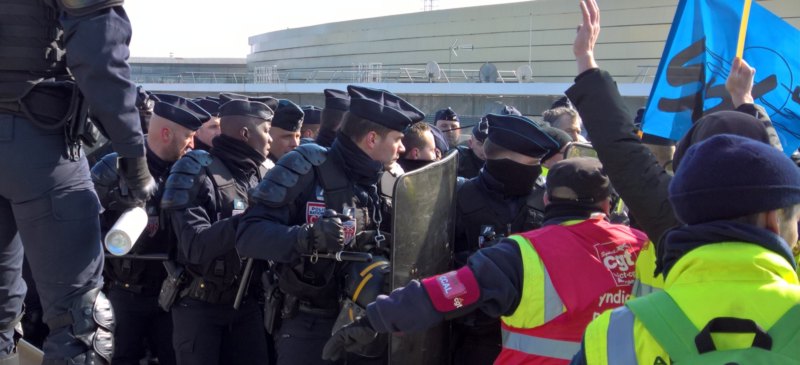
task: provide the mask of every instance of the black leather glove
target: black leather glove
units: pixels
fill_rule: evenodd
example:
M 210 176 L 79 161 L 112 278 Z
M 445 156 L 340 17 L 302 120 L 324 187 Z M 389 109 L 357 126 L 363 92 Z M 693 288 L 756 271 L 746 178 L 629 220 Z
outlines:
M 137 158 L 119 158 L 118 163 L 118 171 L 122 178 L 120 182 L 120 200 L 124 205 L 135 206 L 144 206 L 146 202 L 155 193 L 157 186 L 147 167 L 146 157 L 139 157 Z
M 343 327 L 335 332 L 323 348 L 322 356 L 322 360 L 335 361 L 344 357 L 346 352 L 357 351 L 370 344 L 378 337 L 378 334 L 373 328 L 367 316 L 358 319 L 354 322 Z
M 320 219 L 313 223 L 303 225 L 298 236 L 298 243 L 301 248 L 302 253 L 309 253 L 314 250 L 322 252 L 336 252 L 341 251 L 344 245 L 344 228 L 342 222 L 350 219 L 348 216 L 337 213 L 333 210 L 328 209 Z

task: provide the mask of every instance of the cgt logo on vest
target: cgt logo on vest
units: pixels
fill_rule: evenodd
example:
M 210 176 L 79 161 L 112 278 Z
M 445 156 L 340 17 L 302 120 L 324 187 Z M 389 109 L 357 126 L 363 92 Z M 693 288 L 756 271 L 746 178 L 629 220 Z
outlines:
M 609 272 L 617 286 L 631 286 L 635 278 L 635 265 L 636 255 L 631 253 L 632 247 L 628 244 L 623 244 L 619 245 L 613 242 L 607 242 L 609 243 L 597 244 L 594 245 L 598 257 Z

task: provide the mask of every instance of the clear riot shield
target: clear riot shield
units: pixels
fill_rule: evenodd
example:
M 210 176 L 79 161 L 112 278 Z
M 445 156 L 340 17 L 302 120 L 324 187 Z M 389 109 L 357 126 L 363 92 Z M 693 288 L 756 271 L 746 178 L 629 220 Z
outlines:
M 392 289 L 404 286 L 412 279 L 418 279 L 449 271 L 451 267 L 455 226 L 455 199 L 458 162 L 457 153 L 451 153 L 442 160 L 400 176 L 395 183 L 393 196 L 392 255 Z M 449 324 L 443 323 L 422 333 L 408 333 L 392 336 L 390 340 L 390 364 L 446 364 L 449 360 Z

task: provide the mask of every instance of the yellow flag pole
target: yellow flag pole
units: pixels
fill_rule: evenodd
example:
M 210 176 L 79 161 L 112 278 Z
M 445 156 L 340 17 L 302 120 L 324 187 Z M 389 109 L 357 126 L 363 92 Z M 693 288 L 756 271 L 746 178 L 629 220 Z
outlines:
M 747 31 L 750 12 L 752 0 L 745 0 L 742 15 L 740 26 L 737 48 L 736 53 L 736 57 L 742 58 L 744 49 Z

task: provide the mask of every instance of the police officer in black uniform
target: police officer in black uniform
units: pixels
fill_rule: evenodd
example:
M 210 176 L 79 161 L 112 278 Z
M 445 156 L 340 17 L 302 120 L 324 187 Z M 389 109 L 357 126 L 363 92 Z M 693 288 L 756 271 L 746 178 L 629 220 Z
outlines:
M 167 256 L 174 248 L 175 237 L 161 214 L 160 204 L 161 196 L 170 168 L 192 146 L 195 132 L 211 117 L 199 106 L 181 97 L 161 94 L 158 98 L 150 124 L 150 132 L 147 136 L 146 153 L 149 171 L 159 186 L 153 197 L 146 202 L 145 209 L 149 218 L 147 226 L 128 256 L 107 256 L 105 270 L 107 294 L 114 308 L 117 324 L 114 334 L 115 350 L 112 363 L 121 365 L 128 364 L 138 365 L 146 354 L 145 343 L 162 365 L 175 364 L 175 356 L 172 347 L 172 319 L 170 314 L 159 307 L 158 302 L 159 291 L 166 275 L 162 261 L 155 259 L 138 259 L 134 256 Z M 117 153 L 112 153 L 100 160 L 92 169 L 92 177 L 102 205 L 107 208 L 102 217 L 105 228 L 109 229 L 121 214 L 117 200 L 120 177 L 116 168 Z
M 275 111 L 270 130 L 270 134 L 272 141 L 269 157 L 275 163 L 286 154 L 295 148 L 300 144 L 301 131 L 304 121 L 304 112 L 298 105 L 287 99 L 279 99 L 279 103 Z
M 485 117 L 473 127 L 471 137 L 466 146 L 460 145 L 456 147 L 459 154 L 458 167 L 457 175 L 466 179 L 477 177 L 485 162 L 485 154 L 483 150 L 483 144 L 486 140 L 488 128 L 488 121 Z
M 331 147 L 343 120 L 344 114 L 349 110 L 350 98 L 349 94 L 345 91 L 333 89 L 324 89 L 325 104 L 323 110 L 322 108 L 319 132 L 316 138 L 316 143 L 324 147 Z
M 301 130 L 301 144 L 308 143 L 313 143 L 319 132 L 320 126 L 322 109 L 312 105 L 305 105 L 301 107 L 304 114 L 303 123 Z
M 143 204 L 155 186 L 146 166 L 144 144 L 135 103 L 135 87 L 130 80 L 130 68 L 126 61 L 131 29 L 121 0 L 78 1 L 74 0 L 1 0 L 0 5 L 0 91 L 0 170 L 4 172 L 0 185 L 0 304 L 0 362 L 16 363 L 14 328 L 21 315 L 26 288 L 21 276 L 23 246 L 39 291 L 45 322 L 52 328 L 43 348 L 45 364 L 108 363 L 112 352 L 111 333 L 113 321 L 110 305 L 101 293 L 103 253 L 100 241 L 99 203 L 91 182 L 88 163 L 77 147 L 86 116 L 80 105 L 89 106 L 96 124 L 106 132 L 120 157 L 118 164 L 128 191 L 129 205 Z M 18 231 L 22 240 L 12 240 Z M 81 103 L 78 87 L 83 96 Z
M 498 239 L 514 233 L 527 231 L 541 227 L 544 217 L 544 188 L 535 186 L 542 170 L 540 161 L 559 151 L 560 145 L 551 138 L 533 121 L 521 116 L 489 114 L 487 118 L 489 126 L 489 135 L 484 144 L 487 160 L 479 175 L 459 186 L 457 192 L 456 231 L 455 248 L 457 265 L 461 266 L 472 253 Z M 498 321 L 480 312 L 476 313 L 454 322 L 455 343 L 454 364 L 491 364 L 501 350 L 500 326 Z
M 253 203 L 239 225 L 237 246 L 241 255 L 275 262 L 280 292 L 283 297 L 281 324 L 275 335 L 278 364 L 330 364 L 321 359 L 322 348 L 329 337 L 339 309 L 339 300 L 343 293 L 343 275 L 346 265 L 330 259 L 319 258 L 318 255 L 342 250 L 355 251 L 388 252 L 387 242 L 378 229 L 383 219 L 380 213 L 380 199 L 376 186 L 384 166 L 393 163 L 404 150 L 401 140 L 406 127 L 424 118 L 424 114 L 401 98 L 387 91 L 349 85 L 350 106 L 338 135 L 330 149 L 314 144 L 303 144 L 283 157 L 251 194 Z
M 235 249 L 236 231 L 240 216 L 247 206 L 247 192 L 261 181 L 264 172 L 262 166 L 268 155 L 270 146 L 269 127 L 274 113 L 266 104 L 244 100 L 231 100 L 220 107 L 222 134 L 213 140 L 214 146 L 209 154 L 204 151 L 190 151 L 172 167 L 162 200 L 162 208 L 166 210 L 178 238 L 177 261 L 184 265 L 189 275 L 187 285 L 172 308 L 174 328 L 173 342 L 178 364 L 262 364 L 268 361 L 267 341 L 265 335 L 261 310 L 257 302 L 257 290 L 246 290 L 237 302 L 237 296 L 246 266 Z
M 209 114 L 211 115 L 211 118 L 200 127 L 194 137 L 194 149 L 198 150 L 202 150 L 207 152 L 211 150 L 214 138 L 220 134 L 219 108 L 220 106 L 219 102 L 205 98 L 200 99 L 196 99 L 193 101 Z

